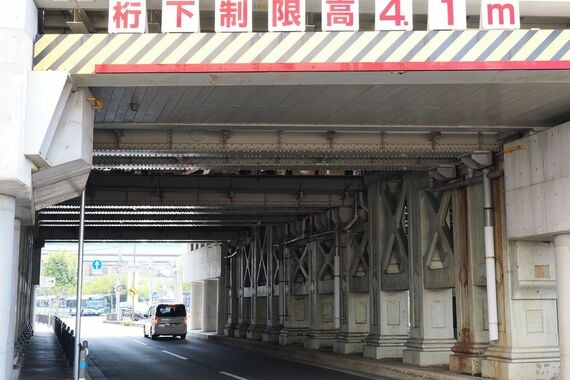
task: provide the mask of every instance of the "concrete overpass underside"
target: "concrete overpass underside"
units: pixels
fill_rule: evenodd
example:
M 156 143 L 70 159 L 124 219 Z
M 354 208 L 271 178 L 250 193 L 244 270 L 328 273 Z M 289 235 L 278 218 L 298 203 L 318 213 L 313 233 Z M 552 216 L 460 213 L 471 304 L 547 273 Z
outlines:
M 44 34 L 35 37 L 33 8 L 16 13 L 28 22 L 8 28 L 14 42 L 3 42 L 20 66 L 0 61 L 7 69 L 6 82 L 19 101 L 3 104 L 0 113 L 26 115 L 0 145 L 18 167 L 7 174 L 0 170 L 0 236 L 13 236 L 0 248 L 21 260 L 21 286 L 13 286 L 12 274 L 18 260 L 7 261 L 4 285 L 20 293 L 18 326 L 13 336 L 23 333 L 38 270 L 37 257 L 44 241 L 77 241 L 79 221 L 79 193 L 86 191 L 85 239 L 89 241 L 181 241 L 222 244 L 220 250 L 207 251 L 220 259 L 219 277 L 193 280 L 192 287 L 205 305 L 218 303 L 217 324 L 207 324 L 220 333 L 241 338 L 332 349 L 341 354 L 359 353 L 369 358 L 400 358 L 409 366 L 446 365 L 453 371 L 500 379 L 548 379 L 570 375 L 569 322 L 563 316 L 570 304 L 560 274 L 569 266 L 566 235 L 570 229 L 564 199 L 570 192 L 565 144 L 570 142 L 570 66 L 568 10 L 563 4 L 559 15 L 540 13 L 528 3 L 523 29 L 512 31 L 466 31 L 360 32 L 99 34 L 107 3 L 78 9 L 38 0 Z

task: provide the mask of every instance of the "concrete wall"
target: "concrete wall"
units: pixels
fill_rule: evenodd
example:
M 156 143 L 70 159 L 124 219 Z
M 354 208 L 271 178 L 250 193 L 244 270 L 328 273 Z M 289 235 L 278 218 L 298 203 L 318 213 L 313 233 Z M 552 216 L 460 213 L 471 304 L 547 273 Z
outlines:
M 222 252 L 220 244 L 211 244 L 192 251 L 189 244 L 188 252 L 184 256 L 184 282 L 201 281 L 203 280 L 219 278 L 222 272 L 221 269 L 222 262 L 221 257 Z
M 509 239 L 545 239 L 557 234 L 570 232 L 570 201 L 570 160 L 568 160 L 568 148 L 570 144 L 570 122 L 513 142 L 506 145 L 506 150 L 515 149 L 511 153 L 505 154 L 504 164 L 505 172 L 507 227 L 507 235 Z
M 31 176 L 32 164 L 23 156 L 26 109 L 28 74 L 32 67 L 33 45 L 33 39 L 37 31 L 37 10 L 32 0 L 22 0 L 18 1 L 0 0 L 0 51 L 0 82 L 2 86 L 0 93 L 0 193 L 14 197 L 17 201 L 16 217 L 31 220 L 29 205 L 31 198 Z

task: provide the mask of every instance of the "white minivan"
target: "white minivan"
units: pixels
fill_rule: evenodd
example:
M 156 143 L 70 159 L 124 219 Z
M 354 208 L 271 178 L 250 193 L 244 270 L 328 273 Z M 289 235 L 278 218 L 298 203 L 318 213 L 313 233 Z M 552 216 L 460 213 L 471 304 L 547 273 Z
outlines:
M 159 336 L 165 335 L 178 336 L 182 339 L 186 339 L 187 329 L 187 316 L 186 309 L 184 304 L 158 304 L 149 308 L 147 314 L 144 314 L 145 320 L 143 331 L 144 336 L 154 339 Z

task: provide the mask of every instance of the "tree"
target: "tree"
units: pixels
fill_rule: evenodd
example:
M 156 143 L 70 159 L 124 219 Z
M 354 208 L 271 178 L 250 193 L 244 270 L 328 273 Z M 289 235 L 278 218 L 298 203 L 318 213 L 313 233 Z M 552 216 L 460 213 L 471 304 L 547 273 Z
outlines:
M 105 276 L 101 276 L 94 278 L 90 281 L 84 283 L 82 292 L 87 295 L 94 294 L 104 294 L 113 293 L 114 287 L 116 283 L 116 275 L 107 275 Z
M 44 264 L 43 271 L 45 276 L 54 277 L 55 279 L 55 290 L 59 296 L 74 294 L 77 281 L 77 258 L 73 253 L 65 252 L 58 252 L 49 254 Z

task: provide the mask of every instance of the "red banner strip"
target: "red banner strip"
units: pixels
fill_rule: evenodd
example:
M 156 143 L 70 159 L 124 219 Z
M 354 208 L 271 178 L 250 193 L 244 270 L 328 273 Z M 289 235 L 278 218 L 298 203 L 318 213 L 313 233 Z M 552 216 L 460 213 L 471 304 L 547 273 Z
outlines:
M 95 64 L 95 73 L 99 74 L 122 73 L 213 73 L 230 72 L 243 73 L 266 72 L 379 72 L 388 71 L 392 72 L 421 71 L 470 71 L 493 70 L 570 70 L 570 61 L 479 61 L 477 62 L 397 62 L 333 63 L 250 63 L 188 64 Z

